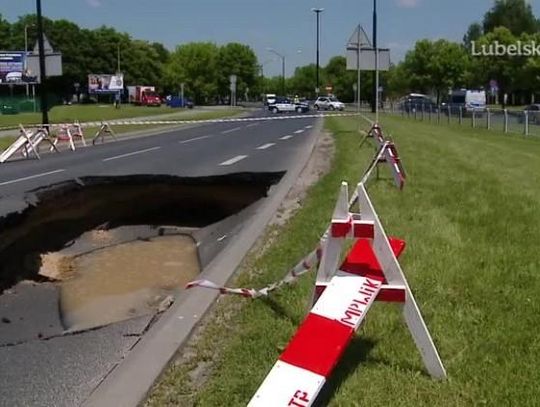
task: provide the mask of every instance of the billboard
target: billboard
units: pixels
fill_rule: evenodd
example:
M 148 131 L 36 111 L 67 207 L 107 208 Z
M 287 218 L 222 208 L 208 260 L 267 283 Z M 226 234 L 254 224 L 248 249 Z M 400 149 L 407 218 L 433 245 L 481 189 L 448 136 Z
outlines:
M 119 73 L 120 74 L 109 75 L 111 74 L 92 74 L 88 75 L 88 87 L 89 93 L 115 93 L 123 90 L 124 86 L 123 79 L 123 74 Z
M 36 83 L 36 75 L 31 75 L 25 68 L 26 63 L 25 58 L 26 53 L 22 51 L 0 51 L 0 84 L 7 84 Z

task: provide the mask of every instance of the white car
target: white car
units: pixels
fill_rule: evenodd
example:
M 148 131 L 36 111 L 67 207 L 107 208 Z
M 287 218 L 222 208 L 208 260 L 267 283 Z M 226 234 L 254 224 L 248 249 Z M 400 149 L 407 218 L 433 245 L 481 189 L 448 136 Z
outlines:
M 315 102 L 314 106 L 316 110 L 338 110 L 343 111 L 345 108 L 345 104 L 339 101 L 337 98 L 333 97 L 319 97 Z
M 22 80 L 22 72 L 8 72 L 5 77 L 5 81 L 9 83 L 17 82 L 21 82 Z
M 303 113 L 309 111 L 309 106 L 305 103 L 295 103 L 288 99 L 284 98 L 277 98 L 274 104 L 269 104 L 268 108 L 272 113 L 291 112 Z

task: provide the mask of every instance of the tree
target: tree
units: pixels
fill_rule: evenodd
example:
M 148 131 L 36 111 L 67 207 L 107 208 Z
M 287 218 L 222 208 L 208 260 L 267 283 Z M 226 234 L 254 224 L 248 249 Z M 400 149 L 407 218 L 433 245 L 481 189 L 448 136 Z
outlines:
M 238 95 L 243 95 L 247 89 L 253 90 L 256 84 L 257 76 L 259 70 L 257 58 L 254 52 L 249 46 L 237 43 L 229 43 L 219 48 L 218 59 L 218 91 L 221 97 L 230 95 L 230 76 L 234 74 L 237 78 L 237 83 L 236 87 Z
M 3 18 L 2 14 L 0 14 L 0 50 L 7 50 L 10 48 L 11 42 L 11 26 L 9 22 Z
M 519 80 L 520 76 L 523 75 L 523 67 L 527 62 L 525 57 L 511 56 L 482 55 L 474 57 L 473 71 L 474 77 L 478 83 L 485 85 L 492 79 L 496 80 L 499 86 L 500 94 L 510 93 L 518 88 Z M 510 30 L 504 27 L 498 27 L 493 31 L 481 37 L 478 41 L 478 49 L 482 49 L 482 46 L 488 46 L 496 42 L 507 45 L 516 44 L 518 38 L 511 33 Z
M 193 96 L 197 104 L 206 103 L 217 94 L 217 81 L 218 77 L 217 64 L 219 49 L 214 43 L 204 42 L 199 42 L 178 46 L 171 56 L 164 69 L 167 86 L 175 91 L 179 91 L 182 83 L 185 84 L 187 94 Z
M 327 83 L 333 87 L 333 93 L 340 99 L 345 102 L 351 102 L 355 100 L 355 97 L 353 87 L 357 80 L 357 76 L 356 71 L 348 71 L 347 68 L 346 58 L 342 56 L 337 56 L 332 58 L 331 58 L 325 69 Z
M 305 66 L 299 67 L 296 68 L 293 77 L 288 80 L 289 84 L 288 88 L 294 93 L 304 97 L 313 98 L 315 95 L 316 73 L 316 64 L 310 64 Z M 326 83 L 326 78 L 324 70 L 320 70 L 320 79 L 321 83 Z
M 470 49 L 471 47 L 472 42 L 474 42 L 478 40 L 483 34 L 483 28 L 481 24 L 477 22 L 476 22 L 472 24 L 471 24 L 468 29 L 463 39 L 463 43 L 466 49 Z
M 492 32 L 498 27 L 506 27 L 513 35 L 518 36 L 524 33 L 532 34 L 540 30 L 540 23 L 533 13 L 532 6 L 525 0 L 496 0 L 494 6 L 484 15 L 483 25 L 484 33 Z
M 429 40 L 421 40 L 416 43 L 414 50 L 407 53 L 404 63 L 403 70 L 397 71 L 408 77 L 411 88 L 426 94 L 435 90 L 437 97 L 437 103 L 440 102 L 441 93 L 455 87 L 462 86 L 465 82 L 466 73 L 469 65 L 469 58 L 466 51 L 458 44 L 444 40 L 440 40 L 433 42 Z

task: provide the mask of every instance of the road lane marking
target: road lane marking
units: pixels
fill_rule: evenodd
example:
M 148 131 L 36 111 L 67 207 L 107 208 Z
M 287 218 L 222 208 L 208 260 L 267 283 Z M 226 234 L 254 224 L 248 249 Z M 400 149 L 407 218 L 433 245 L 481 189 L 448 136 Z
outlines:
M 222 130 L 222 134 L 226 134 L 241 130 L 241 127 L 237 127 L 235 128 L 223 131 Z
M 128 157 L 145 153 L 161 149 L 160 145 L 155 147 L 149 148 L 148 149 L 140 150 L 120 155 L 107 158 L 106 158 L 101 161 L 105 162 L 114 160 Z
M 275 143 L 268 143 L 263 145 L 262 145 L 258 147 L 257 146 L 257 150 L 264 150 L 269 148 L 275 145 Z
M 306 128 L 304 129 L 310 129 L 314 127 L 312 125 L 308 125 L 304 127 Z
M 296 134 L 300 134 L 304 132 L 306 130 L 303 129 L 301 129 L 294 132 Z
M 65 169 L 61 169 L 48 172 L 33 175 L 8 181 L 2 182 L 1 181 L 0 186 L 3 186 L 11 184 L 25 181 L 29 180 L 43 177 L 54 174 L 60 173 L 66 171 Z
M 259 125 L 259 123 L 253 123 L 246 126 L 248 128 L 254 127 Z
M 248 157 L 247 155 L 239 155 L 221 163 L 220 166 L 229 166 L 234 164 Z
M 211 135 L 204 135 L 206 136 L 202 136 L 189 139 L 178 142 L 181 144 L 189 143 L 195 141 L 205 139 L 211 137 Z
M 281 136 L 280 140 L 287 140 L 293 138 L 293 136 L 291 135 L 287 135 L 282 137 Z

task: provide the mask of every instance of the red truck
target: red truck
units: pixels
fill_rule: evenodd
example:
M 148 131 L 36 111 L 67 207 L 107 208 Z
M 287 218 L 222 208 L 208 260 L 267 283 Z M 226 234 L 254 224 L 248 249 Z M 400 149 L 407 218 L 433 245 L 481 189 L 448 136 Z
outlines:
M 133 87 L 128 87 L 129 95 L 130 102 L 131 102 L 137 105 L 146 106 L 161 106 L 161 99 L 159 95 L 155 91 L 155 86 L 135 86 Z

